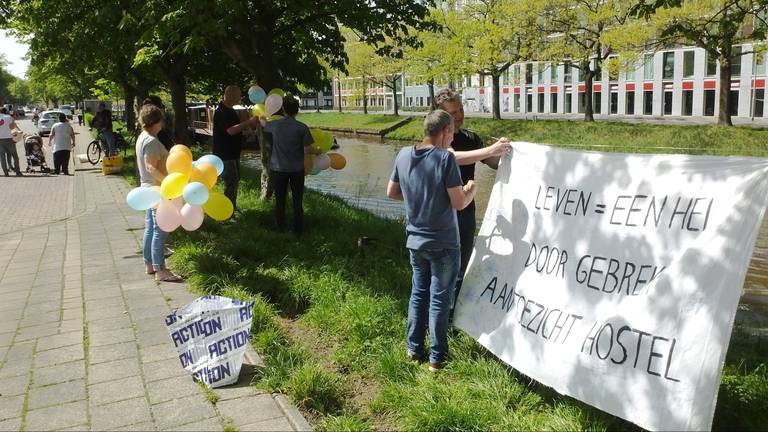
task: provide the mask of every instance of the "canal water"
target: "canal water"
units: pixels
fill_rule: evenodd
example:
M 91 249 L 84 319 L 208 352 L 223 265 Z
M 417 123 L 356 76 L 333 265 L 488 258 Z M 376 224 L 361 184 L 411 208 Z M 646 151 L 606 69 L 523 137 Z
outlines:
M 309 188 L 324 193 L 339 196 L 351 205 L 366 209 L 381 217 L 399 219 L 404 218 L 404 210 L 402 202 L 390 200 L 385 195 L 386 187 L 396 156 L 400 149 L 411 143 L 395 142 L 383 143 L 377 139 L 368 139 L 345 137 L 336 137 L 341 148 L 337 151 L 347 159 L 347 166 L 342 170 L 327 169 L 316 175 L 307 177 L 306 184 Z M 755 248 L 745 283 L 745 293 L 759 301 L 768 303 L 768 223 L 764 220 Z M 496 172 L 481 163 L 477 163 L 475 180 L 479 188 L 476 197 L 478 229 L 485 212 Z M 262 168 L 257 153 L 246 153 L 244 163 L 253 167 Z

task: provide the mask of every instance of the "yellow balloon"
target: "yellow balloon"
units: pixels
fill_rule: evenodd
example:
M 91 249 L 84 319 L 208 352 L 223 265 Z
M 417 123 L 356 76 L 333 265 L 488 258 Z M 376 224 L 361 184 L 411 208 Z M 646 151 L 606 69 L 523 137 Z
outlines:
M 169 153 L 172 154 L 176 152 L 183 152 L 188 154 L 191 160 L 193 157 L 192 153 L 190 149 L 190 148 L 185 145 L 181 144 L 176 144 L 170 149 Z
M 273 88 L 268 94 L 268 95 L 275 94 L 279 95 L 281 97 L 285 97 L 285 91 L 279 88 Z
M 217 179 L 217 174 L 215 166 L 211 164 L 207 163 L 201 163 L 196 167 L 191 170 L 190 179 L 191 182 L 199 182 L 204 184 L 209 188 L 207 189 L 211 189 L 215 186 Z
M 189 176 L 192 169 L 192 160 L 191 153 L 187 153 L 183 151 L 177 151 L 169 154 L 166 161 L 166 166 L 168 173 L 180 173 L 186 176 Z
M 328 132 L 324 131 L 320 129 L 312 128 L 310 130 L 314 143 L 315 148 L 324 153 L 330 150 L 333 143 L 333 135 Z
M 330 166 L 334 169 L 339 170 L 343 169 L 346 165 L 347 162 L 343 155 L 336 153 L 328 153 L 328 155 L 330 159 Z
M 228 219 L 233 213 L 234 208 L 232 202 L 223 194 L 216 192 L 211 192 L 208 201 L 202 206 L 205 213 L 215 220 L 220 221 Z
M 182 196 L 184 188 L 188 183 L 188 176 L 180 173 L 171 173 L 163 179 L 160 187 L 161 195 L 166 199 L 173 199 Z
M 257 117 L 264 116 L 265 114 L 265 106 L 262 102 L 262 104 L 256 104 L 251 108 L 251 112 L 252 116 Z
M 312 172 L 313 164 L 313 156 L 310 154 L 305 154 L 304 157 L 304 172 L 305 176 L 310 174 Z

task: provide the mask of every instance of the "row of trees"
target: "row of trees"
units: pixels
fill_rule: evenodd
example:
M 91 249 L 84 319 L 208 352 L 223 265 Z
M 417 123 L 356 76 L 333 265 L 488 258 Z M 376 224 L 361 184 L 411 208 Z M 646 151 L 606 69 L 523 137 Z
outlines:
M 0 27 L 9 29 L 30 45 L 29 87 L 58 83 L 55 94 L 44 95 L 46 100 L 54 101 L 53 97 L 69 97 L 79 100 L 92 93 L 100 80 L 115 84 L 126 103 L 126 119 L 131 125 L 135 120 L 134 103 L 159 89 L 169 92 L 175 117 L 174 132 L 179 143 L 187 140 L 186 98 L 189 92 L 218 95 L 226 84 L 234 83 L 246 87 L 256 83 L 267 89 L 278 87 L 295 90 L 302 86 L 319 88 L 328 81 L 329 70 L 345 70 L 348 59 L 344 46 L 343 28 L 353 31 L 360 41 L 376 46 L 377 55 L 392 55 L 385 45 L 404 46 L 415 42 L 411 34 L 430 26 L 424 19 L 430 9 L 421 2 L 394 0 L 337 0 L 320 2 L 308 0 L 221 0 L 214 2 L 206 0 L 59 0 L 53 8 L 46 2 L 11 0 L 0 6 Z
M 761 52 L 766 30 L 767 0 L 486 0 L 459 1 L 441 1 L 430 10 L 430 19 L 439 25 L 414 32 L 420 44 L 402 49 L 403 56 L 377 58 L 369 47 L 361 43 L 351 34 L 345 45 L 350 57 L 349 76 L 363 78 L 363 91 L 368 84 L 376 83 L 393 90 L 403 70 L 422 77 L 430 86 L 430 96 L 434 96 L 434 81 L 447 78 L 451 82 L 459 81 L 464 75 L 481 74 L 491 78 L 494 97 L 492 111 L 494 118 L 500 118 L 499 95 L 499 80 L 514 63 L 526 61 L 552 62 L 556 64 L 566 62 L 579 71 L 585 82 L 585 120 L 593 121 L 592 83 L 600 71 L 607 69 L 614 73 L 621 69 L 637 68 L 641 53 L 646 50 L 657 50 L 682 44 L 698 46 L 706 50 L 708 58 L 717 59 L 720 81 L 718 124 L 731 125 L 730 110 L 731 62 L 740 61 L 739 56 L 755 52 L 748 50 L 736 51 L 733 46 L 746 42 L 757 42 L 756 50 Z

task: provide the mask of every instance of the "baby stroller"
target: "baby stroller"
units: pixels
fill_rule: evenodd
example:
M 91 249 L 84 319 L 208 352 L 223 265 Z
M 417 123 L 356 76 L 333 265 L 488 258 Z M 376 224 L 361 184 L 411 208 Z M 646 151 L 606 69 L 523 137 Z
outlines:
M 47 166 L 43 150 L 43 140 L 38 134 L 25 136 L 24 142 L 25 152 L 27 163 L 26 173 L 30 173 L 39 172 L 35 169 L 38 168 L 40 173 L 50 173 L 51 169 Z

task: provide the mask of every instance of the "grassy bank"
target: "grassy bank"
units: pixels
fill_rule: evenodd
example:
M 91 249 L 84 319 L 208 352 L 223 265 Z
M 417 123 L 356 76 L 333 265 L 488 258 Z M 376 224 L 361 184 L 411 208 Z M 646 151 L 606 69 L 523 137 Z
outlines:
M 377 133 L 393 126 L 407 117 L 384 114 L 369 114 L 369 115 L 350 113 L 326 112 L 317 113 L 307 112 L 301 112 L 296 118 L 311 127 L 316 127 L 338 129 L 347 129 L 359 131 L 367 131 Z
M 495 120 L 484 118 L 465 118 L 464 127 L 478 133 L 487 144 L 493 142 L 493 137 L 505 136 L 515 141 L 526 141 L 602 151 L 632 152 L 641 153 L 675 153 L 713 155 L 733 155 L 764 156 L 768 155 L 768 131 L 743 127 L 724 127 L 693 125 L 689 126 L 636 124 L 613 122 L 596 122 L 544 120 L 535 121 L 515 120 Z M 387 134 L 385 138 L 403 140 L 422 140 L 422 120 L 415 120 Z
M 457 330 L 450 333 L 451 359 L 444 372 L 434 376 L 424 366 L 405 362 L 405 323 L 411 281 L 402 225 L 353 208 L 336 199 L 309 192 L 305 195 L 307 233 L 299 240 L 290 233 L 273 232 L 272 204 L 258 200 L 259 176 L 255 170 L 243 169 L 238 206 L 244 214 L 236 223 L 216 223 L 207 219 L 202 229 L 188 234 L 180 230 L 169 236 L 176 253 L 171 257 L 173 267 L 185 274 L 195 291 L 256 300 L 251 340 L 267 362 L 254 385 L 288 394 L 319 430 L 579 430 L 638 429 L 632 425 L 537 384 L 504 365 L 472 339 Z M 714 428 L 760 430 L 768 403 L 768 345 L 765 340 L 735 332 L 725 365 Z M 359 249 L 357 239 L 363 235 L 375 239 Z

